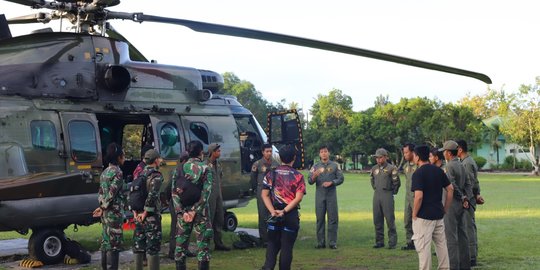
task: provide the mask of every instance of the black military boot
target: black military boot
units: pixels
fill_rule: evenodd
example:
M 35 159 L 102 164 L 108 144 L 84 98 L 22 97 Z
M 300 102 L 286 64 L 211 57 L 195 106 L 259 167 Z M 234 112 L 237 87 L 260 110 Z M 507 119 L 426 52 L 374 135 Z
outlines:
M 135 270 L 143 270 L 143 264 L 145 253 L 137 252 L 135 254 L 134 252 L 135 258 Z
M 101 264 L 102 270 L 107 270 L 107 251 L 101 251 Z
M 185 258 L 177 261 L 175 261 L 176 265 L 176 270 L 186 270 L 186 262 Z
M 209 270 L 209 261 L 199 261 L 198 264 L 198 269 L 201 270 Z
M 111 255 L 110 262 L 111 264 L 109 268 L 107 269 L 112 270 L 118 270 L 119 260 L 119 251 L 115 250 L 110 252 L 110 257 Z
M 148 265 L 149 270 L 159 270 L 160 268 L 160 258 L 159 254 L 154 254 L 156 255 L 149 255 L 148 258 Z

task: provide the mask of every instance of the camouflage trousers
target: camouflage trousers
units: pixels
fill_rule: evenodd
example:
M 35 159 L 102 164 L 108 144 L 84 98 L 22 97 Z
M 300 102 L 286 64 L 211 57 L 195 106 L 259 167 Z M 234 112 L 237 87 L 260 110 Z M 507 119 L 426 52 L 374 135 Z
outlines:
M 189 240 L 192 230 L 194 229 L 196 236 L 198 253 L 197 251 L 197 257 L 198 261 L 210 261 L 209 243 L 213 235 L 212 226 L 208 217 L 208 208 L 205 208 L 202 214 L 196 214 L 193 222 L 189 223 L 184 222 L 182 215 L 178 214 L 177 218 L 176 247 L 174 256 L 176 261 L 184 260 L 186 257 L 186 252 L 189 246 Z
M 103 227 L 101 246 L 100 250 L 105 251 L 116 250 L 114 251 L 120 250 L 123 238 L 123 232 L 122 228 L 123 220 L 123 215 L 121 211 L 109 210 L 104 210 L 101 217 L 102 229 Z
M 154 214 L 152 215 L 148 215 L 142 223 L 135 222 L 135 230 L 133 235 L 133 239 L 134 243 L 133 250 L 134 253 L 143 253 L 145 252 L 150 255 L 155 255 L 159 253 L 162 238 L 161 219 L 161 214 Z

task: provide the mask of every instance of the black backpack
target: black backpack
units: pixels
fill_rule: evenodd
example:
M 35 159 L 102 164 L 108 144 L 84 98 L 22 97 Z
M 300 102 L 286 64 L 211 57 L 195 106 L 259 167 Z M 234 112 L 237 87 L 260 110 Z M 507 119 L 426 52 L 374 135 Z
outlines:
M 146 201 L 148 195 L 147 184 L 147 180 L 148 176 L 157 171 L 153 167 L 146 172 L 142 172 L 132 181 L 131 186 L 129 192 L 129 204 L 130 210 L 139 211 L 144 211 L 144 205 Z
M 184 172 L 183 167 L 184 164 L 179 164 L 176 169 L 176 179 L 173 179 L 175 184 L 175 188 L 179 194 L 181 203 L 183 207 L 188 207 L 193 205 L 200 200 L 202 192 L 203 186 L 203 181 L 199 181 L 206 176 L 206 170 L 199 180 L 198 184 L 194 184 L 191 180 L 187 179 Z M 178 191 L 181 190 L 181 192 Z

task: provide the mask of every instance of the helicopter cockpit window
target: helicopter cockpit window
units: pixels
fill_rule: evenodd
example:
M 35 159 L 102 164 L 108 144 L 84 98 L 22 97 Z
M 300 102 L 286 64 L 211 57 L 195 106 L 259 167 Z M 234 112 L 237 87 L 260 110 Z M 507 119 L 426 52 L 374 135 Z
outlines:
M 90 122 L 84 121 L 76 121 L 78 120 L 69 122 L 69 133 L 71 149 L 71 156 L 75 162 L 91 162 L 96 160 L 97 156 L 97 142 L 95 134 L 94 126 Z
M 163 122 L 158 125 L 158 129 L 160 141 L 160 151 L 161 156 L 165 159 L 174 159 L 178 158 L 181 151 L 180 146 L 179 133 L 177 127 L 172 123 L 167 122 Z
M 260 147 L 262 147 L 262 143 L 259 137 L 258 125 L 252 116 L 246 116 L 235 116 L 235 118 L 240 135 L 240 140 L 241 146 L 246 148 L 260 150 Z
M 27 174 L 28 170 L 26 166 L 23 149 L 19 145 L 9 143 L 5 144 L 0 144 L 0 178 L 16 176 L 22 176 Z
M 57 141 L 56 132 L 54 124 L 50 121 L 38 120 L 40 121 L 31 121 L 30 125 L 31 127 L 31 131 L 32 143 L 33 147 L 37 149 L 50 150 L 55 150 L 57 147 Z
M 206 124 L 198 122 L 192 122 L 190 125 L 189 134 L 190 132 L 190 138 L 192 139 L 196 139 L 200 141 L 205 145 L 205 149 L 207 148 L 206 147 L 209 143 L 209 138 L 208 129 L 206 125 Z
M 242 169 L 243 173 L 250 173 L 253 162 L 261 158 L 262 158 L 261 148 L 263 143 L 259 134 L 259 125 L 253 116 L 249 115 L 235 115 L 235 120 L 238 128 L 240 144 Z

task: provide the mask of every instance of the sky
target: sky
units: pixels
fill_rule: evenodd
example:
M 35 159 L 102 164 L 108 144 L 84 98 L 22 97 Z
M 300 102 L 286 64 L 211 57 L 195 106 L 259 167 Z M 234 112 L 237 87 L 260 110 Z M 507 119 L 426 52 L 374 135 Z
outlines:
M 493 0 L 455 1 L 362 1 L 303 1 L 251 1 L 245 0 L 207 1 L 156 0 L 152 1 L 123 0 L 119 5 L 109 9 L 115 11 L 134 12 L 236 26 L 309 38 L 392 54 L 487 74 L 493 81 L 492 88 L 514 92 L 523 84 L 532 84 L 539 74 L 540 52 L 538 33 L 540 1 L 522 1 L 514 2 Z M 252 82 L 267 100 L 275 102 L 285 99 L 287 104 L 293 101 L 308 111 L 319 93 L 323 95 L 335 88 L 352 97 L 354 111 L 370 108 L 378 95 L 388 95 L 391 102 L 397 102 L 402 98 L 426 97 L 439 99 L 444 102 L 455 102 L 469 93 L 475 95 L 484 93 L 489 85 L 476 79 L 366 58 L 283 44 L 194 32 L 186 27 L 148 22 L 139 23 L 115 20 L 110 23 L 147 57 L 159 63 L 213 70 L 220 73 L 233 72 L 240 78 Z M 0 0 L 0 11 L 8 18 L 37 12 L 29 8 Z M 12 26 L 12 34 L 19 35 L 29 33 L 30 29 L 48 27 L 38 24 Z

